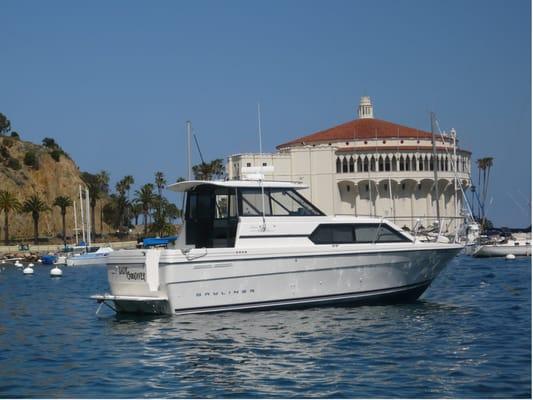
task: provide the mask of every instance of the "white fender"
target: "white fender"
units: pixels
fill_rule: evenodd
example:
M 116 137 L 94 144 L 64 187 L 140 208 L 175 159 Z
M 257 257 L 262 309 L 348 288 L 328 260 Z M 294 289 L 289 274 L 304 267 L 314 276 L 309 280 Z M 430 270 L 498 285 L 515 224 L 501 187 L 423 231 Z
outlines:
M 158 291 L 159 287 L 159 261 L 161 253 L 159 249 L 149 249 L 146 251 L 145 262 L 145 270 L 146 274 L 145 278 L 149 289 L 152 293 Z

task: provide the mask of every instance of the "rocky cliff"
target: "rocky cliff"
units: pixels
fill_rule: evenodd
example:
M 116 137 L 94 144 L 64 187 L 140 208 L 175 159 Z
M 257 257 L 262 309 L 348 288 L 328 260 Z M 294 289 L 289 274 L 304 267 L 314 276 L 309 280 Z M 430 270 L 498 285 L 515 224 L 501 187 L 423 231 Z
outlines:
M 39 225 L 40 237 L 54 238 L 61 234 L 62 227 L 60 209 L 53 206 L 54 201 L 57 196 L 68 196 L 79 206 L 79 185 L 83 183 L 80 174 L 79 168 L 57 145 L 45 147 L 11 137 L 0 137 L 0 190 L 7 190 L 14 194 L 22 204 L 31 195 L 37 194 L 46 203 L 50 210 L 41 214 Z M 15 240 L 28 239 L 33 236 L 33 225 L 31 214 L 17 213 L 11 212 L 9 216 L 9 226 L 10 238 Z M 68 207 L 66 217 L 67 235 L 74 235 L 74 218 L 73 207 Z M 4 223 L 3 212 L 0 212 L 0 240 L 3 240 L 3 233 Z M 97 231 L 100 231 L 100 221 L 97 217 Z M 96 210 L 100 210 L 99 204 Z M 79 221 L 79 210 L 78 212 L 78 225 Z

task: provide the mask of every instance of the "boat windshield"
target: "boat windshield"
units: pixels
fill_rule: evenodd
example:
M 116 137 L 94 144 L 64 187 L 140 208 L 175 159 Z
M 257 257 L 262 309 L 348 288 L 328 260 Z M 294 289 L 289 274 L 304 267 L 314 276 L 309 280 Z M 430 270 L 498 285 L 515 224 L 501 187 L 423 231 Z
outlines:
M 263 205 L 264 207 L 264 216 L 320 216 L 324 214 L 292 188 L 264 188 L 263 191 L 259 188 L 239 188 L 239 195 L 240 199 L 239 204 L 240 208 L 239 214 L 243 216 L 259 216 L 263 215 Z

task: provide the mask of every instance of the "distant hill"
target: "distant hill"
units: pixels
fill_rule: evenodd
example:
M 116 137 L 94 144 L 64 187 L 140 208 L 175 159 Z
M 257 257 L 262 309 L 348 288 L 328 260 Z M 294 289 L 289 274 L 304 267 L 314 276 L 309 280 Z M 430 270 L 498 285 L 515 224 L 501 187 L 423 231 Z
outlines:
M 0 190 L 6 190 L 11 192 L 22 202 L 33 194 L 38 194 L 52 210 L 42 214 L 39 222 L 40 237 L 56 237 L 61 231 L 61 217 L 59 208 L 51 206 L 57 196 L 68 196 L 79 205 L 79 185 L 83 183 L 80 176 L 81 172 L 73 160 L 51 139 L 44 146 L 21 140 L 15 137 L 0 136 Z M 17 239 L 22 237 L 31 238 L 33 230 L 31 215 L 27 214 L 10 213 L 9 224 L 10 237 Z M 74 222 L 73 207 L 68 207 L 67 212 L 67 235 L 73 235 Z M 3 230 L 4 224 L 3 213 L 1 213 L 0 224 L 0 240 L 3 240 Z M 97 227 L 100 231 L 99 218 L 97 218 Z M 97 210 L 101 209 L 97 205 Z

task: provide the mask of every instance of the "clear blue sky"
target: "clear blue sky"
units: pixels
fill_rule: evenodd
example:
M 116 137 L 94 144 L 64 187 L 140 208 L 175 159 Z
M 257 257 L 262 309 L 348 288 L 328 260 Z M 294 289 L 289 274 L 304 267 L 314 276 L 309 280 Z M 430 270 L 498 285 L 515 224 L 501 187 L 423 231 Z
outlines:
M 429 131 L 429 111 L 435 112 L 443 129 L 456 128 L 462 147 L 473 152 L 472 159 L 494 156 L 488 211 L 496 225 L 527 226 L 530 220 L 531 174 L 531 8 L 529 0 L 477 1 L 206 1 L 0 1 L 0 111 L 8 116 L 24 139 L 39 142 L 46 136 L 53 137 L 77 162 L 82 170 L 93 172 L 103 169 L 110 171 L 113 182 L 130 173 L 139 185 L 153 179 L 153 172 L 161 169 L 170 180 L 186 175 L 185 121 L 191 119 L 206 159 L 221 158 L 234 153 L 258 151 L 256 107 L 261 101 L 265 151 L 273 151 L 277 144 L 353 119 L 360 96 L 366 93 L 373 98 L 375 117 Z

